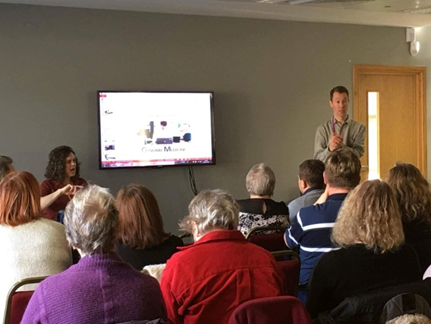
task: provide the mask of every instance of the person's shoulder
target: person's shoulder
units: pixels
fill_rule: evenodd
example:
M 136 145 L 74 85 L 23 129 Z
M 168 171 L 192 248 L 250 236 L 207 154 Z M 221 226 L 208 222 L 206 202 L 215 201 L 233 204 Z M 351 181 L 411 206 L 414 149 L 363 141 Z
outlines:
M 289 204 L 287 206 L 290 212 L 292 208 L 295 209 L 297 209 L 305 207 L 304 205 L 304 201 L 306 197 L 307 196 L 303 196 L 305 195 L 298 197 L 289 202 Z
M 265 201 L 271 209 L 278 213 L 287 215 L 288 213 L 288 208 L 285 202 L 282 201 L 278 202 L 275 201 L 271 199 L 269 199 Z
M 365 125 L 362 123 L 353 119 L 351 119 L 350 122 L 352 126 L 354 125 L 361 128 L 362 130 L 362 128 L 365 129 Z
M 45 179 L 41 184 L 40 182 L 40 187 L 41 189 L 46 188 L 54 188 L 58 185 L 57 181 L 56 181 L 52 179 Z
M 175 235 L 170 235 L 166 240 L 161 243 L 164 243 L 177 246 L 183 246 L 184 244 L 183 240 L 179 237 Z
M 47 219 L 42 217 L 32 223 L 36 226 L 41 227 L 48 229 L 50 229 L 64 233 L 65 231 L 65 226 L 62 224 L 53 220 Z
M 81 178 L 79 178 L 74 181 L 74 185 L 78 185 L 83 186 L 87 185 L 88 183 L 85 179 Z

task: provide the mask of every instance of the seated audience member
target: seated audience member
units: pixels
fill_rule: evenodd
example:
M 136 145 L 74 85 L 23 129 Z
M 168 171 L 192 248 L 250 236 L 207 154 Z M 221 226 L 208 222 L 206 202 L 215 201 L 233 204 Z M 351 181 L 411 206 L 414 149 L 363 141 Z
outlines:
M 165 232 L 163 226 L 163 221 L 156 198 L 149 189 L 141 185 L 132 184 L 120 189 L 117 195 L 117 200 L 116 205 L 119 212 L 119 222 L 117 234 L 119 241 L 117 245 L 117 251 L 120 257 L 126 262 L 130 264 L 137 270 L 142 270 L 144 266 L 148 265 L 165 263 L 174 253 L 178 251 L 177 246 L 183 246 L 183 241 L 178 237 Z
M 295 217 L 300 209 L 306 207 L 313 205 L 322 194 L 325 190 L 325 186 L 323 178 L 323 173 L 325 169 L 324 163 L 319 160 L 311 159 L 307 160 L 300 164 L 299 168 L 298 179 L 298 186 L 301 193 L 301 196 L 295 199 L 288 204 L 290 222 L 292 222 L 294 217 Z
M 137 271 L 123 261 L 113 252 L 115 245 L 115 233 L 118 221 L 118 213 L 115 207 L 115 200 L 107 189 L 102 188 L 92 185 L 80 190 L 66 207 L 64 222 L 66 228 L 67 238 L 71 246 L 79 251 L 82 257 L 78 263 L 62 273 L 48 277 L 37 288 L 30 301 L 23 318 L 23 323 L 118 323 L 136 320 L 153 320 L 159 318 L 166 319 L 166 312 L 158 281 L 152 277 Z
M 61 146 L 52 150 L 49 155 L 49 161 L 45 173 L 46 180 L 41 183 L 40 188 L 42 198 L 41 200 L 41 204 L 44 215 L 47 219 L 62 221 L 63 213 L 67 204 L 73 197 L 76 191 L 80 189 L 87 184 L 86 180 L 80 178 L 80 164 L 72 148 L 68 146 Z
M 416 249 L 423 273 L 431 263 L 431 193 L 428 181 L 423 177 L 421 173 L 414 165 L 405 163 L 397 163 L 389 172 L 387 182 L 393 190 L 399 205 L 403 224 L 405 239 L 406 243 L 410 244 Z
M 262 226 L 287 226 L 289 214 L 287 207 L 284 202 L 276 202 L 270 198 L 273 194 L 276 181 L 273 170 L 268 166 L 262 163 L 260 163 L 253 166 L 248 173 L 246 177 L 246 186 L 247 190 L 250 195 L 249 199 L 238 200 L 239 208 L 239 223 L 238 228 L 245 237 L 252 228 Z M 252 234 L 264 234 L 270 232 L 261 232 L 257 231 Z
M 0 181 L 8 174 L 13 171 L 15 171 L 15 169 L 12 164 L 13 162 L 13 161 L 10 157 L 6 156 L 0 156 Z
M 167 309 L 169 322 L 176 323 L 226 323 L 234 309 L 243 302 L 256 298 L 282 295 L 285 285 L 283 273 L 270 253 L 257 245 L 247 242 L 242 234 L 237 230 L 238 216 L 238 207 L 233 197 L 224 190 L 204 190 L 191 200 L 189 207 L 189 215 L 181 221 L 180 226 L 183 230 L 193 234 L 195 244 L 183 247 L 168 260 L 161 279 L 161 286 Z
M 431 324 L 431 319 L 426 316 L 422 314 L 405 314 L 407 315 L 402 315 L 398 317 L 387 322 L 385 323 L 388 324 Z
M 401 219 L 397 202 L 389 185 L 379 180 L 365 181 L 351 192 L 341 208 L 332 233 L 332 239 L 341 249 L 325 253 L 317 263 L 312 274 L 309 289 L 309 297 L 306 306 L 312 318 L 316 318 L 320 312 L 330 311 L 338 305 L 344 298 L 373 290 L 421 280 L 421 269 L 414 249 L 409 245 L 404 243 L 404 236 Z
M 1 262 L 0 291 L 0 319 L 3 323 L 4 310 L 7 294 L 12 285 L 23 278 L 42 276 L 46 276 L 63 271 L 71 265 L 71 251 L 68 245 L 64 226 L 55 222 L 41 218 L 40 195 L 38 182 L 34 176 L 27 172 L 14 172 L 8 174 L 0 183 L 0 258 Z
M 298 298 L 305 303 L 307 298 L 307 286 L 313 268 L 316 263 L 324 253 L 335 249 L 331 239 L 332 228 L 337 218 L 338 212 L 349 191 L 359 183 L 360 177 L 361 164 L 359 159 L 350 149 L 341 149 L 330 153 L 325 163 L 325 171 L 323 175 L 326 186 L 327 197 L 325 202 L 307 207 L 301 209 L 286 232 L 285 237 L 286 244 L 292 249 L 299 247 L 301 264 L 298 294 Z

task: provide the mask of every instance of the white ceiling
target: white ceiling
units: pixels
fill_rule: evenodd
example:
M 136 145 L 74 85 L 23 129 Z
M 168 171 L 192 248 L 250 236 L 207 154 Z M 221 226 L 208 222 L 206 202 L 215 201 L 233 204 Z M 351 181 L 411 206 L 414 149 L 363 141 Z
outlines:
M 0 0 L 0 3 L 21 4 L 68 7 L 134 11 L 212 16 L 236 17 L 281 20 L 318 22 L 341 23 L 386 26 L 417 27 L 431 26 L 431 0 L 366 0 L 362 1 L 354 0 Z M 310 2 L 301 4 L 295 4 L 298 2 Z M 418 9 L 418 12 L 410 12 Z

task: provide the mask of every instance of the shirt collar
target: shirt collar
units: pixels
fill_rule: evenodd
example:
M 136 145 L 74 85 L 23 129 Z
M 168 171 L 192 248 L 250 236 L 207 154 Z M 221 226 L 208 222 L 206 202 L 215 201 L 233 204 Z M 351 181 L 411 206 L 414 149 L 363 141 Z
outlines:
M 331 194 L 331 195 L 327 197 L 327 201 L 330 200 L 344 200 L 348 194 L 349 193 L 337 193 L 335 194 Z
M 323 188 L 320 186 L 313 186 L 309 188 L 302 193 L 302 195 L 305 195 L 310 192 L 315 190 L 324 189 L 324 186 Z
M 178 247 L 179 250 L 184 250 L 192 247 L 217 241 L 245 241 L 245 237 L 244 236 L 240 231 L 236 230 L 215 230 L 217 231 L 212 231 L 205 234 L 196 242 L 190 245 L 182 247 Z
M 346 119 L 342 125 L 347 124 L 350 122 L 349 116 L 348 114 Z M 333 119 L 335 122 L 335 124 L 341 124 L 341 122 L 340 122 L 333 116 L 331 119 L 331 121 L 333 117 Z

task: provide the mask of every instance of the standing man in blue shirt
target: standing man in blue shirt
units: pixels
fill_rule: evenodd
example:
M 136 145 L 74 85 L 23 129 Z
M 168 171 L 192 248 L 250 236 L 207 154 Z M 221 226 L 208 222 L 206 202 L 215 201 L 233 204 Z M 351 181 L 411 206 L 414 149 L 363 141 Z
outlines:
M 300 209 L 294 221 L 286 231 L 285 236 L 285 242 L 289 248 L 294 249 L 299 247 L 301 263 L 298 298 L 305 303 L 307 298 L 308 284 L 314 266 L 323 254 L 336 249 L 331 240 L 332 229 L 337 217 L 340 208 L 345 198 L 352 188 L 358 185 L 360 181 L 360 176 L 361 164 L 358 157 L 350 149 L 339 149 L 329 154 L 325 164 L 325 170 L 323 175 L 326 186 L 325 192 L 316 204 L 305 208 Z
M 336 86 L 330 92 L 330 97 L 329 104 L 332 109 L 333 115 L 331 119 L 317 128 L 315 137 L 314 154 L 314 158 L 324 161 L 331 151 L 341 148 L 349 148 L 359 159 L 364 153 L 365 126 L 361 123 L 353 120 L 347 113 L 349 102 L 349 91 L 343 86 Z

